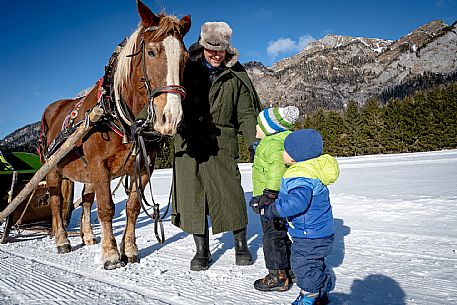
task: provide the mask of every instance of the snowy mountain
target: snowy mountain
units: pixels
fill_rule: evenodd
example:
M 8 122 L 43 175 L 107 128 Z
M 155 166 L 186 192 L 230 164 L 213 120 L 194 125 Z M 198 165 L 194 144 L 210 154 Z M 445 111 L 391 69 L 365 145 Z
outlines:
M 5 151 L 25 151 L 29 152 L 36 153 L 37 147 L 37 143 L 40 133 L 40 122 L 34 122 L 36 123 L 29 124 L 23 127 L 16 130 L 8 135 L 2 140 L 0 140 L 0 150 Z
M 350 99 L 362 104 L 372 97 L 377 97 L 384 101 L 394 97 L 402 97 L 416 90 L 457 79 L 457 23 L 449 26 L 440 21 L 433 21 L 422 26 L 396 41 L 370 38 L 328 35 L 321 39 L 310 43 L 302 51 L 295 55 L 277 62 L 268 68 L 259 63 L 251 62 L 245 65 L 262 100 L 268 104 L 291 104 L 298 105 L 304 110 L 312 110 L 317 107 L 341 109 Z
M 326 261 L 333 271 L 335 289 L 330 293 L 331 305 L 457 305 L 457 215 L 454 211 L 457 204 L 457 150 L 436 152 L 339 158 L 341 174 L 337 182 L 330 187 L 336 233 L 333 251 Z M 171 224 L 169 215 L 163 220 L 167 239 L 165 244 L 158 244 L 155 239 L 151 220 L 141 212 L 137 226 L 137 241 L 140 253 L 140 263 L 109 271 L 103 269 L 100 257 L 100 244 L 84 247 L 78 234 L 80 210 L 74 210 L 70 224 L 73 252 L 57 255 L 53 239 L 40 232 L 24 231 L 19 234 L 13 231 L 8 243 L 0 245 L 0 305 L 43 304 L 141 304 L 204 305 L 215 304 L 238 305 L 290 304 L 300 291 L 295 284 L 289 292 L 263 293 L 255 290 L 252 282 L 266 274 L 262 246 L 260 218 L 249 209 L 248 244 L 256 262 L 251 266 L 235 266 L 232 234 L 226 233 L 209 236 L 213 262 L 209 270 L 202 272 L 190 272 L 189 263 L 195 251 L 192 237 Z M 165 212 L 171 180 L 171 169 L 154 171 L 152 181 L 154 200 L 161 205 L 161 212 Z M 115 193 L 116 212 L 113 225 L 116 240 L 120 242 L 125 222 L 126 197 L 121 188 Z M 239 164 L 247 203 L 252 195 L 251 164 Z M 95 234 L 100 238 L 100 228 L 94 207 L 92 217 Z M 79 184 L 75 194 L 81 194 Z

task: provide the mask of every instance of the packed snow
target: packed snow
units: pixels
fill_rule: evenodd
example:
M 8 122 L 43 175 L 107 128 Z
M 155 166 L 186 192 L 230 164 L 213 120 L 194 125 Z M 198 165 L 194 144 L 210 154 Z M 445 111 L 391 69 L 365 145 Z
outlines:
M 334 290 L 330 294 L 331 304 L 369 305 L 420 304 L 457 304 L 457 150 L 436 152 L 338 158 L 341 171 L 340 178 L 330 189 L 336 228 L 336 235 L 333 253 L 327 260 L 336 281 Z M 193 237 L 170 224 L 170 215 L 165 218 L 166 244 L 158 244 L 154 236 L 152 221 L 142 212 L 137 224 L 137 240 L 140 251 L 140 263 L 109 271 L 103 269 L 100 257 L 100 246 L 83 246 L 77 232 L 80 213 L 79 208 L 73 212 L 70 226 L 73 252 L 57 255 L 53 239 L 42 232 L 23 231 L 19 234 L 13 231 L 7 244 L 0 245 L 0 304 L 200 304 L 290 304 L 300 292 L 295 284 L 288 292 L 259 292 L 254 289 L 253 282 L 266 274 L 262 249 L 262 234 L 259 218 L 249 210 L 248 243 L 255 260 L 253 266 L 235 266 L 232 237 L 230 233 L 211 235 L 210 242 L 213 262 L 209 270 L 201 272 L 189 271 L 189 263 L 194 253 Z M 171 180 L 171 170 L 155 170 L 152 179 L 154 198 L 164 212 L 167 205 Z M 126 196 L 121 189 L 115 194 L 116 212 L 113 226 L 119 243 L 125 221 Z M 239 164 L 246 201 L 252 197 L 251 164 Z M 100 230 L 94 205 L 92 217 L 96 234 L 100 240 Z M 82 185 L 77 185 L 77 195 Z

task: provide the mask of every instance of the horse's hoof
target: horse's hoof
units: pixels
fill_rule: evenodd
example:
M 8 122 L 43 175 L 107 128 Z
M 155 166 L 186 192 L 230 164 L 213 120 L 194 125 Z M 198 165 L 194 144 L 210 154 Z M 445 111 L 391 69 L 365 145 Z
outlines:
M 125 264 L 130 263 L 139 263 L 140 261 L 138 256 L 136 255 L 129 257 L 125 256 L 127 255 L 122 255 L 121 257 L 121 261 L 125 263 Z
M 68 253 L 71 252 L 71 245 L 69 244 L 65 244 L 63 245 L 57 246 L 57 252 L 60 254 Z
M 83 242 L 82 240 L 83 245 L 95 245 L 96 243 L 96 238 L 94 238 L 92 239 L 84 240 L 83 238 Z
M 121 262 L 124 262 L 122 263 L 127 264 L 129 261 L 128 257 L 125 255 L 121 255 Z
M 108 261 L 104 262 L 104 269 L 107 270 L 113 270 L 117 268 L 124 267 L 125 267 L 126 264 L 122 261 L 110 262 L 112 261 Z
M 139 263 L 140 261 L 138 256 L 137 255 L 133 255 L 135 256 L 128 257 L 128 263 Z

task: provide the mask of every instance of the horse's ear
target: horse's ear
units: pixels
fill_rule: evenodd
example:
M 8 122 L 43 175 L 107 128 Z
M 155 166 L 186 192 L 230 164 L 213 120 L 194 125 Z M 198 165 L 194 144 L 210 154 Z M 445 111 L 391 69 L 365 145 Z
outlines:
M 137 5 L 139 14 L 142 20 L 142 26 L 147 28 L 148 27 L 159 25 L 160 17 L 156 15 L 144 4 L 139 0 L 137 0 Z
M 180 19 L 181 35 L 184 36 L 189 30 L 191 26 L 191 19 L 190 15 L 186 15 L 188 16 L 185 16 Z

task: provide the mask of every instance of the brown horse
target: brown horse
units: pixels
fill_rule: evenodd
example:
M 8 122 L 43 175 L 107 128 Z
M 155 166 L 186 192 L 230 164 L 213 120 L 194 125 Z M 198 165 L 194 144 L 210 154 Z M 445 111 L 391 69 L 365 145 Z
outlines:
M 119 251 L 113 233 L 112 222 L 115 210 L 111 194 L 110 181 L 114 178 L 126 175 L 133 177 L 135 170 L 132 142 L 124 141 L 130 133 L 130 128 L 136 124 L 134 118 L 144 109 L 148 109 L 148 118 L 146 122 L 160 135 L 174 135 L 182 115 L 181 100 L 185 93 L 180 84 L 185 63 L 188 55 L 182 39 L 191 26 L 190 15 L 179 19 L 164 14 L 156 15 L 139 0 L 137 0 L 138 11 L 142 22 L 128 39 L 125 45 L 118 55 L 114 70 L 114 79 L 108 99 L 112 101 L 112 108 L 100 104 L 103 93 L 100 82 L 82 99 L 68 99 L 58 101 L 48 106 L 43 114 L 42 131 L 46 149 L 52 146 L 53 139 L 62 134 L 63 126 L 69 126 L 69 120 L 76 123 L 84 120 L 84 114 L 96 106 L 103 106 L 105 113 L 112 109 L 111 115 L 106 114 L 78 144 L 58 164 L 46 177 L 50 195 L 50 202 L 53 215 L 53 231 L 58 252 L 63 253 L 71 251 L 61 214 L 61 196 L 60 187 L 63 176 L 84 183 L 86 187 L 83 193 L 83 215 L 81 219 L 81 234 L 84 244 L 95 244 L 95 239 L 90 226 L 90 208 L 95 194 L 97 199 L 98 215 L 101 226 L 101 253 L 105 269 L 112 269 L 124 266 L 126 262 L 139 262 L 138 251 L 135 239 L 135 227 L 137 218 L 140 212 L 139 194 L 135 186 L 144 187 L 148 183 L 150 171 L 143 164 L 139 171 L 140 176 L 135 182 L 126 205 L 126 225 Z M 152 161 L 149 166 L 152 172 L 157 146 L 148 145 L 147 154 Z M 118 135 L 125 132 L 124 138 Z

